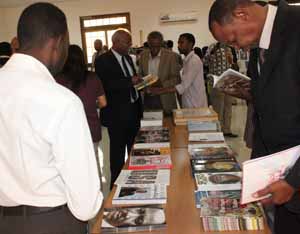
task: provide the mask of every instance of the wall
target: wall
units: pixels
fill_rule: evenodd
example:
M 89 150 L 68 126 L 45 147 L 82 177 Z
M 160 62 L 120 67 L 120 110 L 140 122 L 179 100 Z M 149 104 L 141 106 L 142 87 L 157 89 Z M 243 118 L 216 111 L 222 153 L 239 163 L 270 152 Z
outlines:
M 131 20 L 131 25 L 133 40 L 133 45 L 140 45 L 140 29 L 143 33 L 143 39 L 146 39 L 148 33 L 154 30 L 160 30 L 164 35 L 165 39 L 170 39 L 176 42 L 180 33 L 189 32 L 193 33 L 196 37 L 197 45 L 202 46 L 209 44 L 214 41 L 208 29 L 207 22 L 209 8 L 213 1 L 214 0 L 188 0 L 184 1 L 180 0 L 167 0 L 163 1 L 159 0 L 144 1 L 138 0 L 77 0 L 73 1 L 56 3 L 65 13 L 67 17 L 70 35 L 70 39 L 71 43 L 82 45 L 79 18 L 80 16 L 97 15 L 124 12 L 130 12 Z M 3 39 L 9 40 L 16 35 L 16 29 L 17 21 L 21 13 L 25 6 L 22 7 L 6 8 L 1 9 L 3 14 L 1 15 L 7 23 L 7 29 Z M 199 11 L 199 19 L 195 22 L 186 22 L 162 24 L 159 23 L 159 15 L 162 13 L 173 13 L 184 12 L 187 11 Z

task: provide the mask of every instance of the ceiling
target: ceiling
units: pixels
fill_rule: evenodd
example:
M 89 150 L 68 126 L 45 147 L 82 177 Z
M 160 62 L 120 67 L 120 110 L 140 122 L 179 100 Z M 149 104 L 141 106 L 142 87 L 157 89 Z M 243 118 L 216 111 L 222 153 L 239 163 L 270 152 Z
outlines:
M 41 0 L 0 0 L 0 8 L 15 7 L 23 6 L 28 5 L 31 3 L 36 2 L 41 2 Z M 47 0 L 47 2 L 62 2 L 73 1 L 75 0 Z

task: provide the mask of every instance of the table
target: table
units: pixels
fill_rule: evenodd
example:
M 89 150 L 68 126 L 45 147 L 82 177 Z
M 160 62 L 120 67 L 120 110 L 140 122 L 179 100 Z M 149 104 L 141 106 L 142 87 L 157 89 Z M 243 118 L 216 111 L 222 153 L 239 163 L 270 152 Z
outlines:
M 164 121 L 164 126 L 167 126 L 170 130 L 171 138 L 171 154 L 173 166 L 171 171 L 170 184 L 168 187 L 168 194 L 166 208 L 167 229 L 162 231 L 156 231 L 152 233 L 175 234 L 200 234 L 205 233 L 222 234 L 271 234 L 265 223 L 265 230 L 261 231 L 248 231 L 204 232 L 202 226 L 199 211 L 196 207 L 194 193 L 195 187 L 195 183 L 192 175 L 187 148 L 188 142 L 188 134 L 186 126 L 174 126 L 171 118 L 166 118 Z M 96 221 L 91 227 L 90 233 L 97 234 L 101 233 L 101 229 L 102 209 L 97 216 Z M 113 203 L 111 203 L 115 188 L 114 188 L 104 203 L 104 207 L 111 207 Z M 150 233 L 148 232 L 138 232 L 141 233 Z

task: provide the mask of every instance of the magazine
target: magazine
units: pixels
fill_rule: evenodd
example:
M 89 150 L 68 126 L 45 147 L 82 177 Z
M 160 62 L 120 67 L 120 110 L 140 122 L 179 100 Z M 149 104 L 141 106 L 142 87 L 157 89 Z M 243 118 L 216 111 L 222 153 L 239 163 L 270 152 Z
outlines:
M 118 186 L 114 195 L 112 202 L 112 204 L 165 204 L 166 202 L 167 196 L 167 192 L 166 185 L 152 184 L 148 185 L 137 185 L 139 186 L 134 185 Z
M 164 208 L 160 205 L 147 205 L 145 206 L 118 207 L 110 208 L 105 208 L 103 214 L 101 229 L 101 233 L 107 234 L 112 233 L 123 233 L 143 231 L 148 231 L 162 229 L 166 229 L 166 220 Z
M 128 169 L 132 170 L 136 170 L 155 169 L 170 169 L 172 166 L 171 158 L 170 155 L 149 155 L 145 156 L 131 156 L 129 160 L 129 164 Z
M 158 77 L 154 75 L 150 74 L 141 78 L 143 79 L 141 80 L 144 80 L 134 86 L 136 90 L 140 90 L 145 88 L 146 87 L 151 85 L 157 81 L 158 79 Z
M 241 191 L 239 190 L 229 190 L 225 191 L 195 191 L 195 195 L 196 205 L 197 208 L 201 208 L 201 201 L 206 198 L 219 198 L 236 199 L 240 199 L 241 193 Z
M 292 167 L 299 157 L 300 153 L 300 145 L 277 153 L 251 160 L 246 161 L 242 164 L 243 172 L 243 181 L 241 203 L 243 204 L 255 201 L 260 200 L 267 197 L 254 198 L 253 195 L 256 192 L 264 188 L 271 183 L 276 181 L 285 177 L 291 167 Z M 253 172 L 255 172 L 255 176 L 253 176 Z
M 194 148 L 190 150 L 190 155 L 192 159 L 209 160 L 217 160 L 219 161 L 223 159 L 233 159 L 235 158 L 235 154 L 229 147 L 225 147 L 224 146 L 220 147 L 216 147 L 198 148 Z
M 189 109 L 174 109 L 173 112 L 174 121 L 176 125 L 186 125 L 188 121 L 194 120 L 203 121 L 218 121 L 218 117 L 216 112 L 211 108 L 191 108 Z
M 237 190 L 241 189 L 241 181 L 242 173 L 240 172 L 223 172 L 221 173 L 194 173 L 194 175 L 196 180 L 197 188 L 198 191 L 216 191 L 223 190 L 221 191 L 230 190 Z
M 225 143 L 205 143 L 201 144 L 197 143 L 189 142 L 188 147 L 188 151 L 190 154 L 194 152 L 194 151 L 198 151 L 199 149 L 212 148 L 216 148 L 227 147 L 228 149 L 228 145 L 224 142 Z
M 238 83 L 242 84 L 243 83 L 249 83 L 251 79 L 247 76 L 241 73 L 229 68 L 219 76 L 214 75 L 210 74 L 207 75 L 208 78 L 213 78 L 213 87 L 218 89 L 222 89 L 227 86 L 230 85 L 234 85 L 232 84 Z
M 170 175 L 170 170 L 122 170 L 114 184 L 120 185 L 139 184 L 162 184 L 169 185 Z

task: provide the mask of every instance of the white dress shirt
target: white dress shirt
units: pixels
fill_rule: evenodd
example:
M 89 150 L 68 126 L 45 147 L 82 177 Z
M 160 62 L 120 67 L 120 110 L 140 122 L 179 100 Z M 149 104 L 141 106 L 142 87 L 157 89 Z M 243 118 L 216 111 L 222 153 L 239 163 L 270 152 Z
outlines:
M 111 49 L 114 55 L 118 61 L 120 65 L 125 76 L 127 76 L 125 69 L 123 66 L 122 59 L 123 56 L 113 49 Z M 134 75 L 133 70 L 131 66 L 127 60 L 128 59 L 125 59 L 125 63 L 130 74 L 132 76 Z M 131 95 L 131 102 L 133 103 L 137 100 L 139 95 L 137 90 L 135 89 L 136 94 L 136 98 L 134 101 L 134 99 Z
M 30 56 L 22 54 L 14 54 L 0 71 L 0 168 L 1 173 L 0 182 L 0 206 L 11 206 L 26 205 L 42 207 L 55 207 L 66 203 L 74 216 L 81 220 L 87 220 L 95 216 L 101 207 L 103 196 L 100 190 L 100 185 L 93 145 L 82 103 L 78 97 L 66 88 L 56 83 L 49 71 L 41 62 Z
M 161 56 L 161 49 L 157 56 L 153 57 L 152 56 L 150 52 L 149 55 L 148 70 L 148 74 L 152 74 L 153 75 L 158 76 L 160 60 Z
M 207 100 L 204 80 L 203 75 L 203 65 L 199 57 L 192 51 L 184 58 L 183 63 L 182 75 L 180 84 L 176 85 L 176 89 L 181 96 L 182 94 L 182 108 L 194 108 L 207 107 Z

